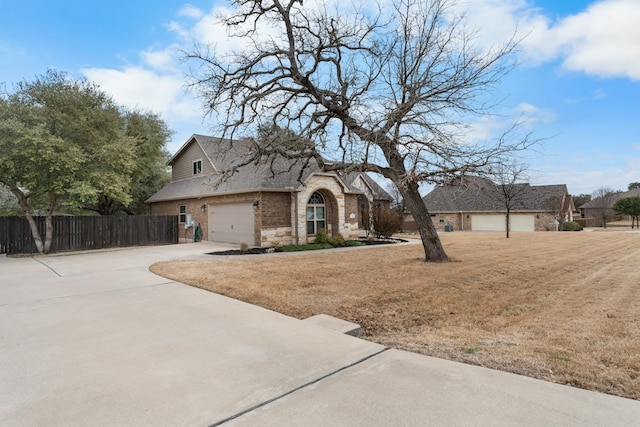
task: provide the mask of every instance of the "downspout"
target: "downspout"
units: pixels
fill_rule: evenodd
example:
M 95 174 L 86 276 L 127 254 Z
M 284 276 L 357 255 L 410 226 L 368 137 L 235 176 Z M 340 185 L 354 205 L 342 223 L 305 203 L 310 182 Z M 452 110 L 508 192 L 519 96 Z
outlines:
M 462 211 L 459 211 L 460 216 L 461 220 L 461 230 L 459 231 L 464 231 L 464 216 Z
M 292 192 L 292 196 L 294 197 L 294 219 L 293 223 L 295 230 L 295 245 L 299 245 L 299 234 L 298 213 L 298 195 L 296 192 Z

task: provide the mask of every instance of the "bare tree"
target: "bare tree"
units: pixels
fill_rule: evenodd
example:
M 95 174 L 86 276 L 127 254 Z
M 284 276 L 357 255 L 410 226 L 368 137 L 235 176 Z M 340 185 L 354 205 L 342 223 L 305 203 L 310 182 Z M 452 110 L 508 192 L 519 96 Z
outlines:
M 616 198 L 617 191 L 610 187 L 600 187 L 595 190 L 592 195 L 591 205 L 595 213 L 596 218 L 600 219 L 604 228 L 607 228 L 607 223 L 612 217 L 614 213 L 612 207 Z
M 514 161 L 506 161 L 498 166 L 493 172 L 497 193 L 500 197 L 500 201 L 504 206 L 506 214 L 505 218 L 506 224 L 506 238 L 510 238 L 511 218 L 511 213 L 518 205 L 523 203 L 523 199 L 530 188 L 529 184 L 522 182 L 527 176 L 528 165 Z
M 385 191 L 392 197 L 391 204 L 391 208 L 400 214 L 402 214 L 406 211 L 406 207 L 402 195 L 396 186 L 391 182 L 387 182 L 385 186 Z
M 230 53 L 217 51 L 213 47 L 197 46 L 185 55 L 192 66 L 192 85 L 205 100 L 209 114 L 218 118 L 225 136 L 232 139 L 265 124 L 276 124 L 314 142 L 315 146 L 297 150 L 275 144 L 261 144 L 254 154 L 263 159 L 278 156 L 316 161 L 325 171 L 354 171 L 379 173 L 394 182 L 420 230 L 426 261 L 448 261 L 428 211 L 418 191 L 420 182 L 440 183 L 464 174 L 481 174 L 512 153 L 529 147 L 532 142 L 529 137 L 522 139 L 500 138 L 495 142 L 470 143 L 463 137 L 471 117 L 487 114 L 494 104 L 486 102 L 488 92 L 513 66 L 511 59 L 518 42 L 513 39 L 486 51 L 473 44 L 476 33 L 467 31 L 463 17 L 456 14 L 451 0 L 401 0 L 383 4 L 372 14 L 369 4 L 305 2 L 298 0 L 234 0 L 233 12 L 221 18 L 222 25 L 246 47 Z
M 553 213 L 554 218 L 556 222 L 557 227 L 556 231 L 562 231 L 566 222 L 571 220 L 571 211 L 575 208 L 572 197 L 569 195 L 564 195 L 564 194 L 549 198 L 545 201 L 547 205 Z

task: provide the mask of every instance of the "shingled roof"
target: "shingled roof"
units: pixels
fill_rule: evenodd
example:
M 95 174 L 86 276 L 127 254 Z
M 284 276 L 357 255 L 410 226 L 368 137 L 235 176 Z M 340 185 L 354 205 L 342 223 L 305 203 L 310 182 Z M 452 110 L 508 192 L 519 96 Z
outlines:
M 246 162 L 255 155 L 258 148 L 252 141 L 244 139 L 232 140 L 194 134 L 184 146 L 169 160 L 168 165 L 174 165 L 189 144 L 198 144 L 217 173 L 203 175 L 170 182 L 147 201 L 148 203 L 169 200 L 258 191 L 292 191 L 297 188 L 312 174 L 323 173 L 314 158 L 307 162 L 300 159 L 287 159 L 281 156 L 266 160 Z M 359 189 L 352 185 L 356 178 L 362 175 L 377 199 L 392 199 L 372 178 L 365 174 L 355 173 L 345 175 L 335 174 L 344 186 L 347 192 L 362 193 Z
M 464 177 L 447 185 L 438 186 L 422 199 L 430 212 L 498 212 L 505 211 L 504 198 L 497 185 L 488 179 L 477 177 Z M 568 209 L 571 203 L 570 198 L 563 197 L 567 194 L 566 184 L 533 186 L 527 183 L 517 184 L 519 196 L 514 202 L 513 211 L 527 211 L 540 212 L 557 210 L 559 201 L 566 200 L 564 209 Z
M 361 177 L 369 187 L 371 190 L 373 195 L 376 200 L 387 200 L 391 201 L 392 199 L 389 193 L 385 190 L 370 176 L 366 173 L 357 172 L 353 172 L 348 174 L 339 173 L 338 175 L 345 184 L 353 191 L 358 191 L 354 185 L 355 180 L 359 177 Z
M 631 197 L 635 197 L 640 196 L 640 189 L 633 189 L 628 191 L 616 193 L 612 196 L 610 201 L 612 205 L 618 200 L 622 198 Z M 581 209 L 589 209 L 600 208 L 598 201 L 598 199 L 594 199 L 578 207 Z

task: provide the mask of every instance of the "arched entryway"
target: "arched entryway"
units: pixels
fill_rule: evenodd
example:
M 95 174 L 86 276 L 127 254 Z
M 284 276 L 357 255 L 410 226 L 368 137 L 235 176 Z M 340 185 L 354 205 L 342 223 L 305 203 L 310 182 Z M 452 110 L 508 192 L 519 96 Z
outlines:
M 306 233 L 308 237 L 314 236 L 320 229 L 324 229 L 330 237 L 339 232 L 338 209 L 336 198 L 327 190 L 320 189 L 313 192 L 307 201 L 306 210 Z

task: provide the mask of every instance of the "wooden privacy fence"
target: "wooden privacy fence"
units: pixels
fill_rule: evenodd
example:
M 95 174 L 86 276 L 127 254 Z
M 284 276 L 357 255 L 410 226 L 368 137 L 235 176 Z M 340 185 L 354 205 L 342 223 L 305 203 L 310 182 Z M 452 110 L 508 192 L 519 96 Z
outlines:
M 53 235 L 51 252 L 58 252 L 121 247 L 178 244 L 178 216 L 126 216 L 53 216 Z M 34 242 L 28 222 L 24 217 L 0 217 L 0 253 L 14 254 L 21 253 L 38 253 Z M 35 217 L 43 240 L 45 236 L 45 217 Z

